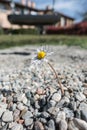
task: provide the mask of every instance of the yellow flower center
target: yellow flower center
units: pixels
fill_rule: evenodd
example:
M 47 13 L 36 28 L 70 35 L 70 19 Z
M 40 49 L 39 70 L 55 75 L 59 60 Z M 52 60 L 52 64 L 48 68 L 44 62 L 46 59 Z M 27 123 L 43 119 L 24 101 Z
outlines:
M 39 53 L 38 51 L 37 58 L 41 60 L 42 59 L 46 56 L 46 52 L 42 51 L 40 51 Z

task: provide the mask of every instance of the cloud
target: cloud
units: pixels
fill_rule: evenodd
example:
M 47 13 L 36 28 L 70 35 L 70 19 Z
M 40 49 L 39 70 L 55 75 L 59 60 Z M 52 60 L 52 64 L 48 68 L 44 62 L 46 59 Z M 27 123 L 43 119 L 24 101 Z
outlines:
M 46 8 L 46 6 L 50 5 L 48 6 L 52 7 L 52 4 L 48 2 L 43 2 L 45 3 L 36 3 L 36 7 L 40 9 L 42 9 Z
M 66 15 L 70 16 L 69 16 L 77 19 L 78 18 L 78 13 L 77 12 L 79 11 L 79 5 L 77 4 L 77 1 L 71 0 L 69 1 L 69 0 L 66 0 L 66 1 L 65 0 L 62 0 L 62 1 L 58 1 L 55 4 L 54 8 L 55 8 L 55 11 L 58 11 L 65 14 Z M 77 5 L 78 5 L 78 6 Z
M 66 2 L 56 2 L 55 6 L 53 7 L 57 10 L 66 9 L 70 10 L 74 10 L 75 9 L 75 5 L 73 4 L 76 4 L 72 1 L 68 1 Z

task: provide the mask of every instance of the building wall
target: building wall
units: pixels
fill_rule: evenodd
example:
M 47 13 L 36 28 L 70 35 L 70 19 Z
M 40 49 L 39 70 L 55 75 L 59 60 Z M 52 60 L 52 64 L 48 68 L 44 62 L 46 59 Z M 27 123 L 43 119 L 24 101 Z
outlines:
M 60 23 L 61 27 L 65 26 L 66 24 L 66 19 L 63 17 L 60 18 Z
M 28 28 L 32 28 L 35 26 L 29 26 L 23 25 L 25 26 L 14 25 L 9 22 L 7 16 L 8 18 L 8 15 L 12 13 L 11 7 L 8 5 L 7 5 L 0 3 L 0 27 L 4 29 L 13 29 L 26 28 L 27 29 Z M 14 13 L 19 14 L 21 13 L 21 9 L 16 9 L 16 12 Z M 25 1 L 27 0 L 21 0 L 22 3 L 25 4 Z M 33 2 L 31 6 L 35 7 L 35 5 Z M 24 10 L 25 14 L 26 12 L 29 13 L 29 12 L 30 11 Z M 27 1 L 29 2 L 31 0 Z M 29 5 L 28 4 L 28 6 L 29 6 Z
M 17 25 L 13 25 L 9 22 L 7 17 L 9 13 L 10 15 L 11 11 L 1 11 L 0 9 L 0 27 L 6 29 L 12 29 L 10 28 L 19 29 L 21 27 Z
M 73 24 L 74 20 L 67 19 L 66 23 L 67 21 L 67 26 L 69 26 Z
M 11 13 L 11 11 L 4 11 L 4 12 L 0 10 L 0 27 L 4 29 L 17 29 L 24 28 L 22 29 L 34 28 L 34 26 L 29 26 L 25 25 L 21 26 L 12 24 L 9 22 L 7 17 L 9 16 L 7 15 Z
M 61 27 L 71 26 L 73 24 L 74 20 L 72 19 L 67 18 L 63 16 L 61 16 L 59 22 L 58 20 L 58 24 L 57 22 L 55 26 L 58 27 L 56 26 Z
M 10 28 L 11 26 L 11 25 L 7 19 L 7 15 L 9 14 L 9 11 L 1 11 L 0 9 L 0 27 L 5 28 Z

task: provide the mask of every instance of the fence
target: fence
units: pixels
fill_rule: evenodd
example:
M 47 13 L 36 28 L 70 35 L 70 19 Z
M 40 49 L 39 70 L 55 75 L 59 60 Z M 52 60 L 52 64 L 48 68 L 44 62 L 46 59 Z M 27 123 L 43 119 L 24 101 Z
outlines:
M 78 23 L 68 27 L 60 27 L 50 26 L 46 28 L 46 33 L 49 34 L 62 34 L 75 35 L 73 34 L 78 35 L 86 35 L 87 33 L 87 22 L 81 22 L 79 23 Z

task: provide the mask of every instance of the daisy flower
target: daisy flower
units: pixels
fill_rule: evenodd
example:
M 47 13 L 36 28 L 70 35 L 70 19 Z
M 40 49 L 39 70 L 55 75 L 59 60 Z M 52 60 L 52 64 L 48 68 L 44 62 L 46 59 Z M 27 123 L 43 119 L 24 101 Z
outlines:
M 48 60 L 47 57 L 51 55 L 52 53 L 53 55 L 53 52 L 49 52 L 48 48 L 47 50 L 46 47 L 42 47 L 39 49 L 37 49 L 37 52 L 35 56 L 32 60 L 31 63 L 31 67 L 35 69 L 35 68 L 34 64 L 35 65 L 38 67 L 36 69 L 37 71 L 40 70 L 41 66 L 37 66 L 39 65 L 43 65 L 44 62 L 46 62 L 50 67 L 54 73 L 56 77 L 58 83 L 60 87 L 62 94 L 64 94 L 64 91 L 61 83 L 57 74 L 55 70 Z
M 54 53 L 51 51 L 50 53 L 49 49 L 50 51 L 49 47 L 48 50 L 45 45 L 44 47 L 42 47 L 39 49 L 37 49 L 37 54 L 36 52 L 35 56 L 31 61 L 31 65 L 34 65 L 32 64 L 37 65 L 41 65 L 45 62 L 48 62 L 48 59 L 47 58 Z

